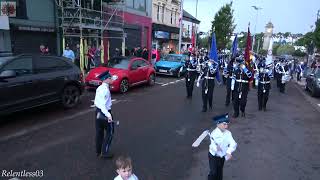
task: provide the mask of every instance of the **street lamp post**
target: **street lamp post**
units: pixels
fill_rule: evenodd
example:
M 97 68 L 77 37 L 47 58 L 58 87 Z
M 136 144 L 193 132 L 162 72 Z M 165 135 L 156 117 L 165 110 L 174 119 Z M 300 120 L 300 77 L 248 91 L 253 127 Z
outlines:
M 252 6 L 257 12 L 255 25 L 253 38 L 252 47 L 253 53 L 254 51 L 255 38 L 256 34 L 256 27 L 258 22 L 258 18 L 259 10 L 263 9 L 261 7 L 253 6 Z

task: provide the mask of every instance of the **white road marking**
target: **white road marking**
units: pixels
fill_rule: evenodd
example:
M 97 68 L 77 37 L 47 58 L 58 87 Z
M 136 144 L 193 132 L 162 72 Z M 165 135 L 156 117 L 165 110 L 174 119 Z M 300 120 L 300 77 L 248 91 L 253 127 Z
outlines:
M 160 86 L 167 86 L 169 84 L 167 83 L 164 84 Z
M 42 124 L 32 127 L 28 129 L 24 129 L 15 133 L 5 136 L 1 138 L 0 137 L 0 142 L 9 140 L 10 139 L 25 135 L 26 134 L 42 129 L 58 123 L 64 121 L 73 119 L 79 116 L 81 116 L 94 111 L 94 109 L 88 109 L 83 111 L 82 111 L 72 115 L 64 117 L 65 118 L 57 119 L 56 120 L 46 123 Z
M 320 108 L 320 104 L 316 104 L 319 106 Z
M 155 82 L 155 84 L 163 85 L 165 83 Z

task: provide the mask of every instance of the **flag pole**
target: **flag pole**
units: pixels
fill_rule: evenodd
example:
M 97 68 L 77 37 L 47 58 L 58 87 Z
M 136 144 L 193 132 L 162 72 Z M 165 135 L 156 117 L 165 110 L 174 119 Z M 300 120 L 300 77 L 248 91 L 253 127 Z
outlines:
M 181 54 L 182 36 L 183 22 L 183 0 L 181 0 L 180 5 L 180 16 L 179 20 L 180 18 L 179 27 L 179 39 L 178 50 L 179 50 L 178 54 Z

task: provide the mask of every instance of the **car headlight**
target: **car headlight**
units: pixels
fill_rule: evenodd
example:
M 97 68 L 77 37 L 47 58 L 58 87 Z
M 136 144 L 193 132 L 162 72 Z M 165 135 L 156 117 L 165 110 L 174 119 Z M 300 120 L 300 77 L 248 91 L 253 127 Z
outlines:
M 117 75 L 113 75 L 112 78 L 113 82 L 114 81 L 118 79 L 118 76 Z

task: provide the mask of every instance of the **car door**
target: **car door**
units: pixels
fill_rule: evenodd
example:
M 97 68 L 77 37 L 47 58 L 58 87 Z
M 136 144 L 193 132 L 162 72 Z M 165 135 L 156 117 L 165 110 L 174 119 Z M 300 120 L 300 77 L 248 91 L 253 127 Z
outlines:
M 5 65 L 0 69 L 0 73 L 6 70 L 12 70 L 16 72 L 16 77 L 0 80 L 0 112 L 9 111 L 13 111 L 35 105 L 33 100 L 37 98 L 38 94 L 37 88 L 34 82 L 35 75 L 33 72 L 33 64 L 31 56 L 22 56 L 12 60 Z
M 64 62 L 64 60 L 58 57 L 50 56 L 37 56 L 39 57 L 34 57 L 34 71 L 37 76 L 35 81 L 36 81 L 39 93 L 39 101 L 52 101 L 57 100 L 61 90 L 63 89 L 64 85 L 64 81 L 65 81 L 67 77 L 66 70 L 72 68 L 68 63 Z
M 148 62 L 143 59 L 138 60 L 141 61 L 139 66 L 141 66 L 138 68 L 141 68 L 141 81 L 145 81 L 148 80 L 148 74 L 149 66 Z
M 141 64 L 141 60 L 137 59 L 135 59 L 135 61 L 134 59 L 130 65 L 129 72 L 129 82 L 132 86 L 133 83 L 133 85 L 142 81 L 143 77 L 140 75 L 144 74 L 141 72 L 143 71 L 141 67 L 140 69 Z

